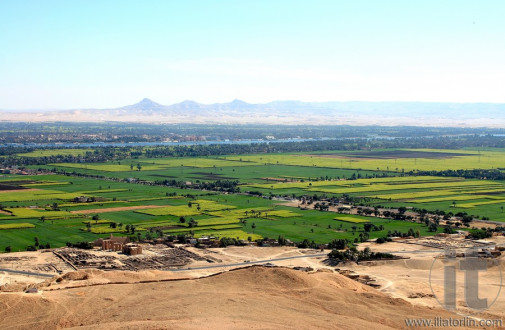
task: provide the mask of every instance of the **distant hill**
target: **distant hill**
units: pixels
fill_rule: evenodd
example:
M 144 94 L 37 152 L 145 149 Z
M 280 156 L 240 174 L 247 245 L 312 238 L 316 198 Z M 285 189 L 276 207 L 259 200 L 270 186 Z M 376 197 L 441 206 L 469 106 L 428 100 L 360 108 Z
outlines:
M 121 110 L 134 111 L 158 110 L 162 110 L 166 108 L 166 106 L 162 105 L 151 100 L 147 98 L 145 98 L 136 104 L 125 106 L 117 109 Z
M 441 103 L 419 102 L 323 102 L 277 101 L 260 104 L 254 104 L 236 100 L 226 103 L 204 104 L 189 100 L 170 105 L 163 105 L 145 97 L 139 103 L 110 109 L 75 109 L 71 110 L 15 112 L 11 111 L 0 111 L 0 120 L 7 121 L 74 121 L 79 122 L 88 121 L 92 122 L 107 121 L 172 123 L 249 123 L 272 124 L 339 124 L 362 125 L 403 125 L 438 126 L 505 127 L 505 104 L 479 103 Z

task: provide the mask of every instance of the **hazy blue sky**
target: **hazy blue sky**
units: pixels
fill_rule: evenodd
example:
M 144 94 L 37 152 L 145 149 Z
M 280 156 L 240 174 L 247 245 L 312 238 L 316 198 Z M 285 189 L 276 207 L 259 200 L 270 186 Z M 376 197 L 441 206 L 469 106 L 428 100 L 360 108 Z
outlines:
M 166 105 L 190 98 L 203 103 L 224 102 L 237 98 L 250 102 L 264 102 L 281 99 L 312 101 L 380 100 L 477 102 L 505 102 L 505 1 L 423 0 L 381 1 L 312 1 L 251 0 L 213 1 L 180 0 L 176 1 L 103 1 L 0 0 L 0 109 L 106 107 L 135 103 L 145 96 Z

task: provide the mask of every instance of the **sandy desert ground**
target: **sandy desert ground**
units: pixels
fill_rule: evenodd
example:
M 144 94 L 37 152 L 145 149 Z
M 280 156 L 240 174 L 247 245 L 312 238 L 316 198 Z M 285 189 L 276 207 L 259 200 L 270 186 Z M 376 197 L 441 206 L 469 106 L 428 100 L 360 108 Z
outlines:
M 56 282 L 39 294 L 3 293 L 0 302 L 0 317 L 3 329 L 42 329 L 69 328 L 92 329 L 96 328 L 119 329 L 164 329 L 179 328 L 190 329 L 213 328 L 259 328 L 264 329 L 283 328 L 361 329 L 372 327 L 379 329 L 405 328 L 405 317 L 427 318 L 455 316 L 443 310 L 413 305 L 401 299 L 392 298 L 385 294 L 334 272 L 323 270 L 311 273 L 284 268 L 254 266 L 231 271 L 205 278 L 147 283 L 96 285 L 59 289 Z M 92 281 L 103 274 L 99 271 L 80 271 L 65 279 L 61 283 L 71 280 Z
M 9 121 L 45 122 L 60 121 L 83 122 L 101 122 L 112 121 L 146 123 L 175 123 L 210 124 L 272 124 L 270 123 L 297 125 L 301 124 L 324 125 L 331 123 L 335 125 L 347 125 L 362 126 L 366 125 L 395 126 L 405 125 L 410 126 L 449 127 L 479 127 L 502 128 L 505 121 L 501 118 L 471 118 L 454 120 L 454 118 L 428 116 L 424 117 L 401 116 L 367 115 L 352 114 L 318 115 L 313 113 L 292 115 L 293 114 L 261 113 L 262 114 L 245 112 L 230 114 L 219 113 L 219 115 L 207 114 L 170 114 L 166 115 L 154 114 L 147 116 L 143 114 L 122 114 L 112 111 L 105 111 L 99 114 L 85 110 L 65 111 L 37 111 L 33 112 L 17 111 L 0 111 L 0 121 Z
M 325 257 L 297 258 L 275 261 L 276 258 L 296 257 L 321 253 L 317 250 L 304 250 L 288 247 L 265 248 L 253 247 L 235 247 L 202 250 L 187 247 L 189 251 L 220 261 L 214 265 L 204 261 L 194 261 L 182 271 L 174 272 L 159 270 L 128 271 L 70 270 L 63 264 L 57 265 L 64 274 L 47 279 L 0 273 L 0 280 L 5 283 L 9 277 L 9 284 L 0 291 L 0 329 L 106 328 L 110 329 L 235 328 L 301 328 L 361 329 L 369 327 L 380 329 L 405 329 L 405 318 L 461 317 L 443 310 L 432 293 L 429 283 L 429 271 L 434 259 L 442 250 L 417 244 L 394 242 L 381 245 L 372 242 L 361 245 L 370 247 L 375 251 L 398 252 L 405 259 L 329 265 Z M 0 268 L 6 268 L 1 259 L 7 256 L 32 257 L 18 263 L 11 261 L 11 267 L 27 270 L 26 260 L 44 265 L 54 262 L 51 252 L 23 252 L 0 256 Z M 478 318 L 500 319 L 504 317 L 505 299 L 500 295 L 495 304 Z M 278 267 L 246 266 L 221 267 L 220 265 L 269 260 Z M 348 273 L 370 279 L 374 286 L 368 286 L 343 275 Z M 482 278 L 481 285 L 492 291 L 495 279 Z M 38 287 L 38 293 L 22 292 L 27 287 Z M 496 243 L 502 243 L 503 238 L 495 238 Z M 207 265 L 214 267 L 198 269 Z

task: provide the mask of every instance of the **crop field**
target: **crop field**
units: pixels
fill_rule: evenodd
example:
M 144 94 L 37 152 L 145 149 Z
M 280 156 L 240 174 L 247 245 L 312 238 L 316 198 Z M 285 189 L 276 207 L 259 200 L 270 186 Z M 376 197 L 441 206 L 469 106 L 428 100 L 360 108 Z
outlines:
M 239 160 L 261 164 L 276 164 L 334 168 L 339 168 L 401 172 L 415 170 L 480 169 L 494 169 L 503 167 L 505 159 L 505 153 L 498 151 L 442 150 L 434 149 L 396 149 L 396 150 L 352 152 L 354 153 L 343 152 L 312 154 L 259 155 L 229 157 L 228 159 Z
M 81 222 L 88 225 L 88 223 L 93 225 L 100 224 L 109 224 L 115 222 L 110 220 L 98 219 L 100 220 L 86 220 Z
M 60 200 L 66 200 L 85 195 L 81 194 L 71 193 L 67 193 L 62 191 L 50 190 L 27 190 L 25 191 L 18 191 L 0 194 L 0 203 L 5 202 L 17 202 L 26 201 L 49 200 L 55 199 Z
M 192 206 L 196 204 L 197 209 L 199 209 L 203 211 L 216 211 L 230 209 L 235 208 L 235 206 L 225 205 L 220 204 L 214 201 L 210 200 L 198 199 L 200 200 L 195 200 L 191 202 Z
M 99 190 L 85 191 L 79 192 L 84 195 L 95 194 L 111 193 L 122 192 L 128 191 L 128 189 L 108 189 L 104 190 Z
M 63 246 L 68 242 L 90 241 L 110 234 L 119 235 L 132 235 L 125 230 L 127 225 L 135 225 L 135 234 L 145 236 L 150 230 L 162 231 L 164 235 L 193 234 L 197 236 L 232 237 L 242 239 L 283 236 L 296 241 L 306 239 L 324 243 L 336 238 L 344 238 L 353 239 L 355 234 L 351 233 L 351 223 L 334 220 L 335 213 L 310 210 L 303 211 L 279 205 L 277 201 L 245 195 L 223 195 L 217 192 L 213 192 L 157 186 L 149 186 L 93 179 L 55 175 L 25 177 L 26 181 L 36 182 L 63 182 L 67 184 L 40 186 L 37 190 L 15 191 L 1 196 L 14 195 L 15 198 L 5 198 L 12 201 L 3 203 L 4 211 L 0 215 L 0 225 L 4 225 L 0 237 L 0 252 L 9 246 L 15 251 L 23 250 L 34 243 L 35 237 L 43 244 L 49 243 L 52 247 Z M 72 198 L 86 194 L 92 197 L 102 197 L 100 202 L 74 202 Z M 403 228 L 401 224 L 389 224 L 389 228 L 400 227 L 407 231 L 410 227 L 420 227 L 420 224 L 408 224 L 408 228 Z M 0 179 L 0 185 L 13 179 L 12 175 Z M 196 226 L 190 228 L 189 219 L 196 221 Z M 167 193 L 176 193 L 178 196 L 166 197 Z M 184 223 L 179 222 L 181 215 L 187 219 Z M 189 193 L 195 197 L 183 197 Z M 101 216 L 95 220 L 91 217 L 97 215 Z M 57 210 L 52 210 L 56 202 Z M 342 227 L 336 228 L 339 223 Z
M 22 185 L 22 187 L 31 188 L 35 188 L 44 186 L 48 186 L 65 185 L 70 184 L 70 182 L 41 182 L 37 183 L 33 183 L 27 184 Z
M 262 236 L 253 233 L 249 233 L 242 230 L 221 230 L 219 231 L 202 231 L 195 233 L 195 238 L 199 238 L 203 236 L 211 236 L 219 238 L 226 237 L 235 238 L 241 240 L 246 240 L 251 239 L 252 241 L 263 238 Z
M 214 216 L 229 217 L 245 218 L 249 216 L 249 215 L 256 216 L 260 217 L 259 216 L 267 214 L 272 210 L 272 208 L 264 207 L 261 207 L 257 208 L 248 208 L 232 210 L 218 211 L 210 212 L 209 214 Z
M 352 170 L 333 168 L 319 168 L 296 166 L 288 166 L 279 164 L 258 166 L 258 164 L 234 161 L 228 161 L 228 166 L 210 167 L 199 167 L 179 166 L 169 167 L 169 165 L 154 165 L 163 167 L 162 169 L 152 170 L 148 167 L 142 167 L 139 172 L 135 166 L 139 163 L 132 162 L 133 170 L 127 162 L 122 162 L 127 168 L 117 172 L 102 171 L 83 166 L 83 164 L 73 164 L 73 167 L 65 167 L 60 164 L 44 165 L 36 166 L 39 168 L 51 169 L 56 168 L 60 170 L 92 175 L 98 175 L 122 179 L 135 178 L 154 181 L 159 180 L 171 180 L 192 181 L 199 180 L 203 181 L 226 180 L 239 180 L 245 183 L 270 183 L 274 184 L 279 180 L 288 182 L 291 181 L 299 181 L 295 178 L 301 178 L 305 180 L 322 177 L 341 178 L 348 178 L 357 172 Z M 364 176 L 373 176 L 377 172 L 367 171 L 359 171 Z M 152 163 L 142 163 L 140 164 L 153 166 Z M 276 181 L 269 180 L 269 177 L 276 178 Z M 389 173 L 389 176 L 394 175 L 399 175 L 396 173 Z M 113 164 L 114 163 L 106 163 L 102 166 Z M 385 172 L 378 172 L 381 176 Z M 160 161 L 165 159 L 163 158 L 157 160 Z M 102 164 L 93 164 L 99 166 Z
M 462 181 L 453 184 L 445 182 L 435 183 L 425 183 L 417 184 L 415 183 L 402 185 L 392 184 L 381 184 L 365 185 L 358 187 L 330 188 L 319 187 L 306 189 L 310 191 L 316 191 L 330 193 L 338 193 L 342 194 L 347 193 L 366 193 L 371 191 L 375 192 L 395 190 L 425 189 L 445 188 L 459 188 L 464 187 L 468 189 L 480 188 L 493 186 L 494 187 L 501 186 L 501 183 L 490 182 L 486 181 L 482 182 L 478 181 Z
M 333 219 L 344 222 L 357 223 L 367 223 L 371 222 L 370 218 L 358 216 L 350 215 L 339 215 Z
M 0 224 L 0 230 L 14 229 L 18 229 L 33 228 L 36 226 L 30 223 L 13 223 L 11 224 Z
M 493 200 L 501 201 L 505 196 L 505 186 L 502 182 L 485 180 L 467 180 L 460 178 L 452 178 L 419 176 L 413 177 L 405 176 L 403 177 L 395 177 L 349 180 L 327 180 L 311 182 L 277 182 L 273 184 L 250 184 L 244 186 L 250 189 L 260 189 L 263 193 L 285 191 L 293 188 L 298 193 L 323 193 L 337 195 L 349 194 L 353 196 L 370 198 L 376 200 L 376 203 L 382 204 L 383 202 L 400 201 L 410 204 L 419 204 L 419 207 L 426 207 L 429 203 L 440 202 L 447 202 L 446 209 L 456 201 L 469 201 L 467 205 L 460 204 L 461 208 L 490 204 L 501 203 L 499 202 L 483 202 L 472 204 L 470 201 Z
M 265 217 L 271 217 L 288 218 L 298 216 L 301 214 L 293 212 L 289 210 L 274 210 L 272 211 L 263 212 L 265 213 Z
M 131 167 L 130 165 L 108 164 L 93 164 L 71 163 L 62 163 L 58 164 L 52 164 L 67 168 L 86 169 L 99 171 L 114 172 L 127 172 L 138 171 L 136 167 Z M 146 165 L 141 167 L 141 169 L 149 171 L 150 170 L 159 170 L 164 168 L 163 166 L 155 165 Z
M 4 210 L 9 213 L 11 213 L 13 219 L 20 219 L 37 218 L 56 219 L 74 217 L 76 216 L 66 211 L 45 211 L 26 208 L 5 208 Z
M 322 193 L 331 196 L 340 196 L 347 194 L 354 197 L 365 198 L 374 205 L 418 207 L 434 210 L 438 209 L 453 212 L 470 212 L 475 215 L 490 217 L 497 221 L 505 221 L 501 207 L 505 204 L 505 183 L 501 181 L 441 177 L 419 176 L 400 176 L 398 177 L 370 178 L 351 180 L 325 180 L 305 182 L 277 182 L 269 184 L 261 183 L 253 183 L 244 185 L 244 190 L 256 190 L 266 194 L 305 194 L 309 195 Z M 465 201 L 466 203 L 453 203 L 457 201 Z
M 189 208 L 189 207 L 185 205 L 182 205 L 178 206 L 172 206 L 160 208 L 145 210 L 136 211 L 137 213 L 141 213 L 149 215 L 157 216 L 164 215 L 171 215 L 179 217 L 183 217 L 192 216 L 196 215 L 201 214 L 196 208 Z
M 439 190 L 427 190 L 415 192 L 410 192 L 387 194 L 379 194 L 374 196 L 375 198 L 385 200 L 390 200 L 388 199 L 397 200 L 411 199 L 427 197 L 445 196 L 447 197 L 441 197 L 442 199 L 449 198 L 449 200 L 451 195 L 457 196 L 462 193 L 455 190 L 441 189 Z M 437 198 L 432 198 L 435 199 Z
M 202 226 L 194 227 L 190 229 L 186 228 L 182 228 L 172 229 L 168 231 L 169 233 L 178 234 L 193 232 L 210 231 L 214 232 L 215 231 L 217 232 L 223 230 L 235 229 L 239 229 L 243 227 L 241 225 L 229 224 L 219 224 L 221 225 L 216 225 Z
M 365 188 L 373 185 L 374 189 L 384 187 L 389 188 L 386 190 L 392 190 L 396 186 L 408 185 L 408 188 L 419 187 L 443 187 L 452 181 L 456 187 L 458 182 L 459 183 L 464 181 L 458 178 L 450 178 L 423 176 L 410 177 L 398 177 L 375 178 L 352 180 L 329 180 L 305 182 L 280 182 L 268 184 L 251 184 L 247 186 L 252 187 L 270 189 L 277 189 L 296 188 L 308 190 L 313 190 L 317 191 L 319 188 L 328 189 L 328 187 L 334 187 L 330 189 L 358 188 Z
M 505 205 L 505 198 L 500 198 L 502 199 L 498 199 L 489 201 L 485 201 L 468 203 L 459 204 L 458 206 L 462 208 L 472 208 L 477 206 L 481 206 L 493 204 L 500 204 Z
M 505 162 L 505 152 L 501 150 L 439 150 L 396 149 L 364 151 L 342 152 L 239 155 L 214 157 L 158 158 L 140 158 L 102 163 L 70 163 L 32 166 L 31 168 L 61 169 L 72 175 L 0 176 L 0 225 L 5 225 L 0 236 L 0 252 L 10 245 L 15 252 L 33 244 L 36 236 L 41 243 L 50 243 L 53 247 L 64 246 L 66 242 L 90 241 L 113 233 L 117 235 L 132 235 L 126 229 L 126 225 L 135 225 L 135 235 L 160 232 L 166 235 L 191 234 L 195 236 L 233 237 L 242 239 L 275 238 L 281 235 L 294 241 L 311 240 L 320 243 L 326 243 L 336 238 L 354 240 L 367 222 L 384 226 L 384 230 L 369 233 L 372 238 L 385 236 L 389 230 L 417 230 L 423 235 L 434 235 L 424 224 L 314 210 L 304 210 L 283 205 L 277 198 L 306 195 L 314 195 L 339 198 L 345 195 L 372 206 L 391 207 L 403 206 L 456 212 L 464 212 L 496 221 L 505 221 L 505 182 L 501 181 L 435 176 L 409 176 L 404 173 L 410 170 L 436 169 L 501 168 Z M 160 182 L 173 180 L 194 183 L 222 180 L 239 181 L 240 194 L 227 194 L 217 191 L 192 189 L 192 184 L 183 189 L 174 186 L 135 184 L 130 178 Z M 73 175 L 73 171 L 82 175 L 90 174 L 94 178 Z M 248 191 L 264 195 L 246 195 Z
M 86 205 L 87 206 L 97 205 L 102 206 L 108 204 L 114 204 L 127 203 L 127 201 L 102 201 L 98 202 L 87 202 Z M 69 208 L 79 208 L 83 206 L 78 203 L 60 203 L 59 206 L 60 207 L 68 209 Z
M 25 157 L 49 157 L 59 155 L 67 156 L 68 155 L 74 156 L 78 156 L 86 154 L 87 152 L 91 152 L 94 150 L 90 149 L 76 149 L 65 148 L 61 149 L 48 149 L 36 150 L 28 153 L 24 153 L 18 154 L 18 156 Z
M 235 224 L 239 223 L 239 219 L 235 218 L 217 217 L 213 218 L 206 218 L 198 220 L 199 227 L 200 226 L 205 226 L 218 225 Z
M 470 194 L 468 195 L 452 195 L 444 197 L 440 197 L 421 199 L 417 199 L 409 200 L 409 202 L 420 203 L 442 202 L 443 201 L 466 201 L 471 200 L 484 199 L 503 200 L 504 198 L 499 196 L 491 195 L 476 195 Z
M 175 158 L 161 159 L 157 158 L 151 159 L 142 159 L 142 164 L 150 164 L 163 165 L 166 167 L 179 167 L 183 166 L 187 167 L 206 168 L 213 168 L 235 166 L 246 166 L 257 165 L 259 164 L 236 160 L 232 159 L 216 158 L 202 158 L 194 157 L 192 158 Z
M 155 159 L 142 159 L 136 162 L 132 161 L 120 163 L 106 163 L 102 164 L 88 163 L 68 163 L 50 164 L 50 166 L 55 166 L 76 169 L 80 169 L 111 172 L 129 172 L 152 171 L 162 170 L 172 168 L 179 168 L 183 167 L 192 168 L 211 168 L 215 169 L 225 167 L 233 167 L 254 166 L 259 165 L 253 162 L 245 162 L 237 160 L 231 160 L 212 158 L 173 158 L 161 159 L 157 158 Z

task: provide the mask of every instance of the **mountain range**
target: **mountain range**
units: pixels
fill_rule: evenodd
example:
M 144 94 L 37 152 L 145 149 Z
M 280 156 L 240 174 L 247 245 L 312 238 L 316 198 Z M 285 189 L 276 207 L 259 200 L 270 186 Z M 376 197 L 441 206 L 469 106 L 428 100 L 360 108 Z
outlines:
M 491 103 L 445 103 L 423 102 L 323 102 L 277 101 L 259 104 L 249 103 L 236 99 L 227 103 L 204 104 L 189 100 L 170 105 L 163 105 L 147 98 L 135 104 L 107 109 L 82 109 L 39 111 L 0 111 L 0 121 L 34 121 L 38 122 L 49 121 L 90 122 L 117 121 L 132 122 L 221 124 L 225 123 L 246 124 L 251 123 L 274 124 L 339 124 L 362 125 L 389 125 L 495 127 L 505 127 L 505 104 Z

